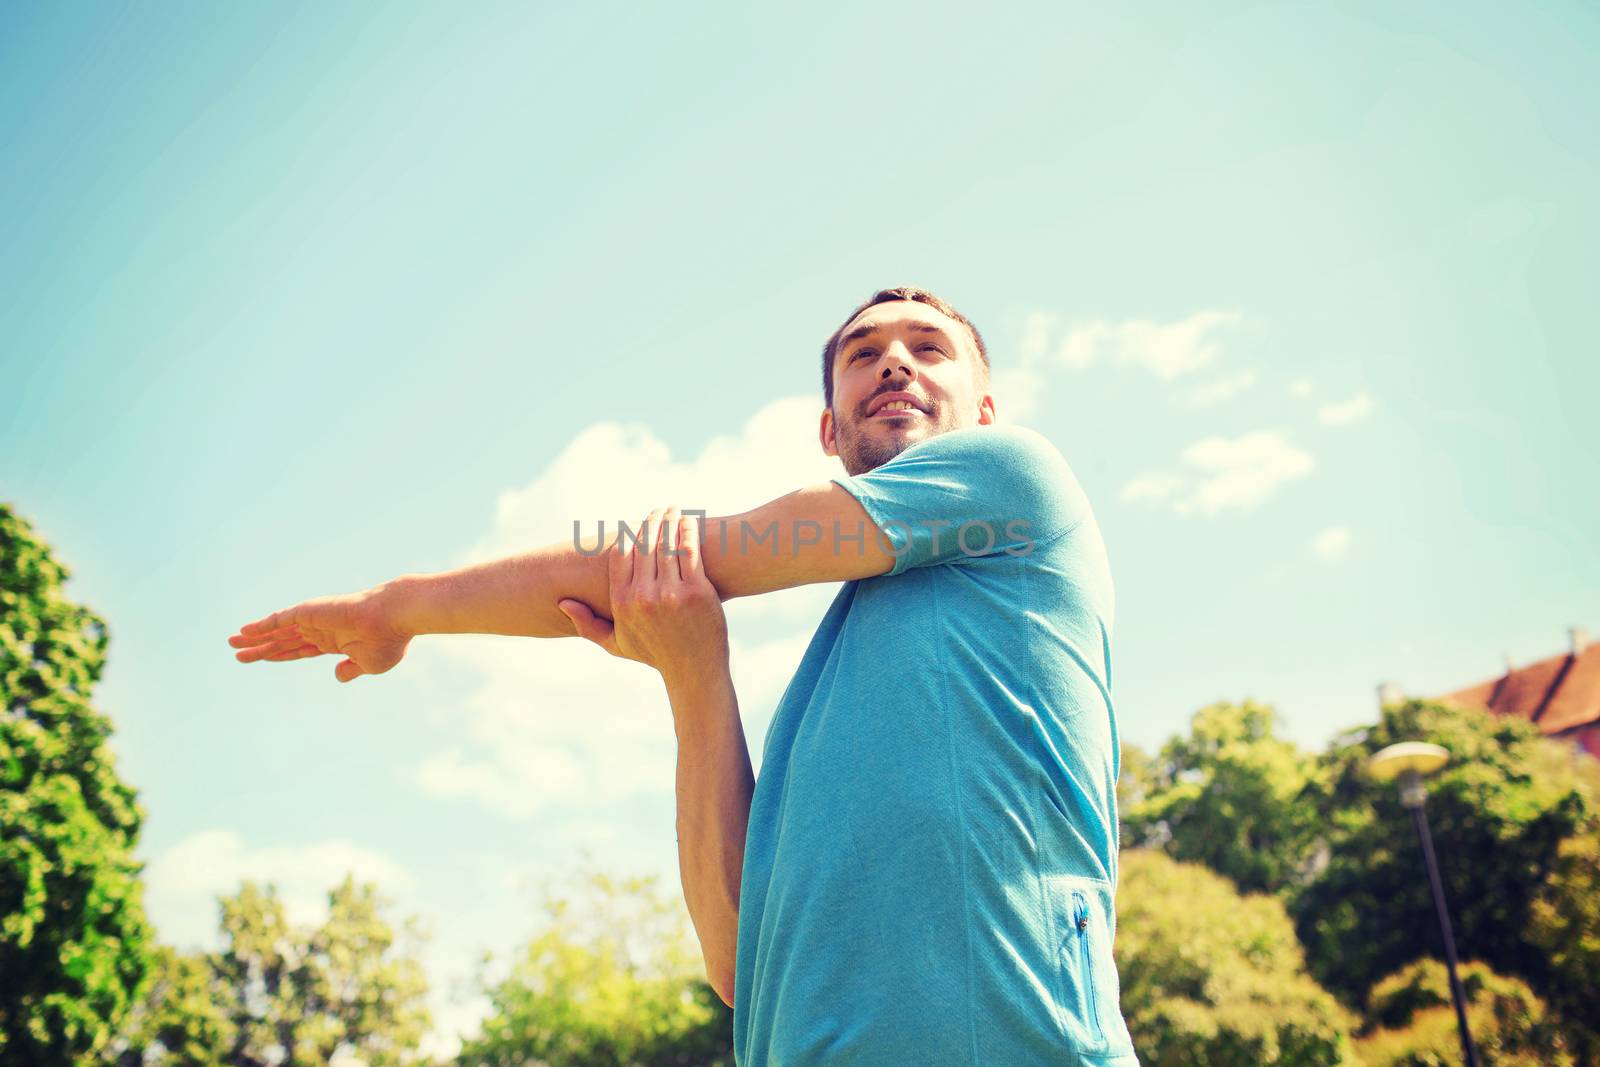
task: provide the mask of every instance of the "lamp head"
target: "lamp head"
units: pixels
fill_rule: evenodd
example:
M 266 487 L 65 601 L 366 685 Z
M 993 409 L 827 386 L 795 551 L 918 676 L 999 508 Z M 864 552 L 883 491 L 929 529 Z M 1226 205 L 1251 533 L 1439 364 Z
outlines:
M 1379 781 L 1392 781 L 1398 779 L 1401 802 L 1406 808 L 1421 808 L 1425 800 L 1422 778 L 1439 770 L 1448 762 L 1449 754 L 1442 746 L 1423 742 L 1403 742 L 1388 746 L 1369 758 L 1366 765 L 1367 775 Z
M 1447 764 L 1450 752 L 1441 746 L 1424 742 L 1402 742 L 1388 746 L 1376 753 L 1367 761 L 1366 770 L 1369 776 L 1380 781 L 1393 781 L 1409 771 L 1421 776 L 1431 775 Z

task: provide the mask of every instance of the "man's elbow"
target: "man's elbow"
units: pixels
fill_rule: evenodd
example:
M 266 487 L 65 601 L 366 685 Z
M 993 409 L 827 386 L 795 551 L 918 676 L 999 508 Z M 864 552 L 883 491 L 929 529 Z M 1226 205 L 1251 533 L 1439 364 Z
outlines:
M 730 1008 L 734 1007 L 734 1001 L 735 983 L 732 969 L 708 968 L 707 975 L 709 983 L 720 999 Z

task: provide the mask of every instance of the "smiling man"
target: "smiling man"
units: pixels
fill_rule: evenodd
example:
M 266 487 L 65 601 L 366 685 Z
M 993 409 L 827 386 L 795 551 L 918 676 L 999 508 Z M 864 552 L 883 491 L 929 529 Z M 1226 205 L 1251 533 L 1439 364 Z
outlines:
M 244 662 L 340 653 L 339 680 L 391 670 L 417 634 L 466 632 L 583 637 L 661 671 L 679 737 L 678 827 L 684 890 L 714 988 L 734 1007 L 736 1056 L 740 1065 L 1073 1064 L 1136 1067 L 1111 952 L 1115 924 L 1117 728 L 1110 691 L 1113 591 L 1103 544 L 1090 506 L 1064 458 L 1037 432 L 996 424 L 987 353 L 976 327 L 926 290 L 899 288 L 875 292 L 823 345 L 820 444 L 847 472 L 742 514 L 694 522 L 670 508 L 650 514 L 644 540 L 590 555 L 564 544 L 447 574 L 406 576 L 364 593 L 309 601 L 250 624 L 230 639 Z M 760 781 L 753 781 L 727 658 L 723 599 L 828 580 L 843 582 L 778 705 L 766 736 Z

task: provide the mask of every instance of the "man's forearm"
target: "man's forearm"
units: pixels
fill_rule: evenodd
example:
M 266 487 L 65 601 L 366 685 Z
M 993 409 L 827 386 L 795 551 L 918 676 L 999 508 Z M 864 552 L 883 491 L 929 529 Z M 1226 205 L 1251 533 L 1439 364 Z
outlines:
M 603 554 L 584 555 L 569 544 L 553 544 L 522 554 L 443 573 L 406 575 L 386 584 L 379 593 L 390 602 L 390 614 L 401 629 L 410 634 L 476 633 L 536 637 L 573 636 L 573 624 L 556 606 L 563 597 L 580 600 L 607 617 L 611 616 L 606 560 Z
M 677 828 L 680 868 L 686 903 L 705 957 L 708 979 L 725 1002 L 733 1005 L 740 890 L 745 843 L 754 780 L 732 681 L 724 665 L 720 671 L 698 680 L 666 679 L 678 739 L 677 782 Z

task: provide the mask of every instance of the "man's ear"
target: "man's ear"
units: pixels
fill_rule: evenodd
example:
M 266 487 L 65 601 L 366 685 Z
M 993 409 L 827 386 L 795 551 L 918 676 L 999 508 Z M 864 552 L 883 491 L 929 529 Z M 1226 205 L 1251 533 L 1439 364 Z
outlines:
M 836 440 L 831 407 L 824 410 L 822 414 L 819 429 L 819 440 L 826 456 L 837 456 Z
M 985 392 L 979 402 L 979 425 L 990 425 L 996 421 L 995 400 L 991 393 Z

